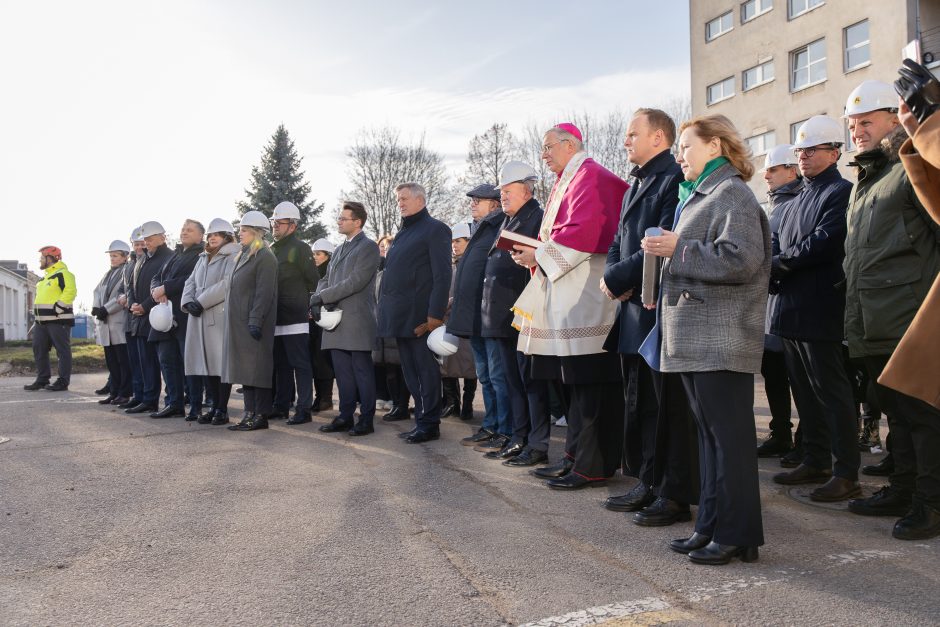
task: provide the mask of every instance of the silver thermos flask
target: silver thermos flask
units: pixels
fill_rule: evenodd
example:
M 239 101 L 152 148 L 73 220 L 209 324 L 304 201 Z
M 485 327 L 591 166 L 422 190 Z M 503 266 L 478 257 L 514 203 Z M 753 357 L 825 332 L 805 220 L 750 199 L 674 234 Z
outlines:
M 644 253 L 642 273 L 642 279 L 641 296 L 643 305 L 648 306 L 655 305 L 658 297 L 658 290 L 659 274 L 661 263 L 661 258 L 656 256 Z M 658 227 L 650 227 L 645 230 L 645 237 L 664 235 L 662 229 Z

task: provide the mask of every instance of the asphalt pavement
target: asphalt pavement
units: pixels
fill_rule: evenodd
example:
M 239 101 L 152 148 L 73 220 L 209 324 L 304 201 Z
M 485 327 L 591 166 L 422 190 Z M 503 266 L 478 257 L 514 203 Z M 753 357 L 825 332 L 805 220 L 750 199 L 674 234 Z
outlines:
M 757 563 L 711 567 L 695 565 L 666 547 L 668 540 L 690 534 L 691 522 L 664 528 L 643 528 L 600 506 L 605 496 L 626 493 L 634 480 L 619 476 L 604 487 L 569 493 L 551 491 L 524 470 L 505 467 L 458 443 L 479 426 L 480 402 L 474 424 L 446 418 L 439 441 L 411 446 L 395 436 L 411 423 L 377 423 L 376 433 L 363 439 L 316 431 L 336 413 L 324 412 L 310 424 L 292 427 L 279 420 L 267 431 L 244 433 L 172 419 L 156 420 L 97 405 L 93 390 L 103 382 L 103 375 L 77 375 L 68 393 L 25 392 L 26 378 L 0 378 L 0 625 L 290 625 L 583 625 L 588 624 L 923 625 L 940 623 L 940 539 L 906 543 L 890 538 L 893 518 L 864 518 L 846 512 L 844 504 L 815 505 L 805 497 L 811 487 L 784 488 L 770 482 L 779 465 L 774 458 L 759 461 L 766 544 Z M 561 452 L 564 429 L 554 428 L 553 459 Z M 759 435 L 766 433 L 767 408 L 758 406 Z M 866 494 L 884 482 L 863 477 Z M 232 414 L 240 408 L 240 397 L 233 395 Z

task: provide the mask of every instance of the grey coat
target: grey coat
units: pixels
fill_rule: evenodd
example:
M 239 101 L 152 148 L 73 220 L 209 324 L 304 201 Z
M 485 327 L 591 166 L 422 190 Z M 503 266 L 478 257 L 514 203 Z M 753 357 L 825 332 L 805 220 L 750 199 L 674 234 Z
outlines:
M 717 169 L 702 182 L 684 205 L 675 230 L 679 238 L 674 254 L 664 264 L 660 296 L 662 335 L 661 367 L 664 372 L 727 371 L 759 373 L 762 358 L 765 316 L 771 257 L 771 240 L 767 217 L 753 194 L 732 165 L 726 164 Z
M 205 309 L 199 317 L 190 316 L 186 330 L 184 364 L 185 374 L 193 376 L 221 376 L 222 371 L 225 321 L 225 310 L 224 306 L 229 277 L 237 254 L 241 248 L 239 244 L 231 242 L 222 246 L 210 260 L 207 252 L 202 252 L 192 273 L 185 282 L 181 302 L 181 307 L 196 301 Z
M 97 335 L 97 343 L 104 347 L 114 345 L 126 344 L 125 328 L 126 318 L 123 307 L 117 300 L 120 295 L 124 293 L 123 276 L 124 264 L 115 268 L 112 268 L 107 272 L 94 290 L 93 299 L 93 307 L 102 307 L 107 311 L 108 317 L 103 321 L 95 319 Z
M 277 259 L 268 247 L 264 246 L 251 255 L 244 248 L 235 255 L 232 272 L 229 276 L 225 306 L 225 337 L 223 349 L 222 381 L 228 383 L 236 383 L 255 387 L 270 388 L 272 384 L 274 332 L 277 300 Z M 263 329 L 261 340 L 256 340 L 249 334 L 249 324 Z
M 338 326 L 331 331 L 323 330 L 321 347 L 325 350 L 334 349 L 353 351 L 370 351 L 374 348 L 376 339 L 376 319 L 375 280 L 381 257 L 376 243 L 361 232 L 352 241 L 341 244 L 334 252 L 329 262 L 326 276 L 318 283 L 317 292 L 323 302 L 324 307 L 342 310 L 342 319 Z

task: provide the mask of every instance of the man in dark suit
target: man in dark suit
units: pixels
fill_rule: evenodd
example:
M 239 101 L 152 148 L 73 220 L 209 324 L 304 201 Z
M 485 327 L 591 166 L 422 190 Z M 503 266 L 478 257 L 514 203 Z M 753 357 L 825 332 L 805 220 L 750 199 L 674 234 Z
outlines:
M 630 161 L 635 166 L 631 173 L 635 182 L 624 198 L 619 229 L 608 251 L 605 273 L 599 288 L 611 299 L 620 301 L 618 319 L 604 348 L 620 353 L 624 381 L 625 413 L 623 436 L 623 473 L 640 479 L 627 495 L 608 497 L 604 506 L 614 511 L 638 512 L 635 522 L 647 526 L 662 526 L 690 518 L 689 503 L 697 501 L 697 479 L 694 475 L 696 452 L 695 430 L 681 384 L 678 380 L 663 382 L 676 376 L 654 372 L 639 354 L 639 348 L 655 323 L 655 311 L 644 309 L 641 297 L 643 254 L 640 244 L 648 227 L 672 228 L 679 186 L 684 177 L 670 150 L 676 136 L 675 122 L 664 111 L 644 108 L 636 111 L 629 124 L 624 143 Z
M 379 337 L 396 339 L 405 381 L 416 400 L 415 414 L 416 428 L 401 435 L 411 444 L 438 439 L 441 408 L 441 382 L 440 367 L 426 343 L 428 334 L 443 324 L 452 276 L 451 259 L 451 230 L 446 224 L 431 217 L 426 206 L 427 191 L 418 183 L 404 183 L 396 187 L 402 224 L 388 253 L 379 296 L 377 317 Z

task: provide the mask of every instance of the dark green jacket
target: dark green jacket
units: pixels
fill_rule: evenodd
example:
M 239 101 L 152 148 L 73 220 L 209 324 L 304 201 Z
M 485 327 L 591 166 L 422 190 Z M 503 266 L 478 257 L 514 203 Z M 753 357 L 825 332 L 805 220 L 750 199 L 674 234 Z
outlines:
M 905 332 L 940 270 L 940 231 L 918 199 L 898 157 L 898 151 L 907 135 L 899 125 L 896 130 L 883 140 L 880 148 L 857 155 L 858 181 L 853 189 L 847 214 L 848 230 L 844 263 L 846 286 L 845 330 L 851 357 L 890 355 Z

